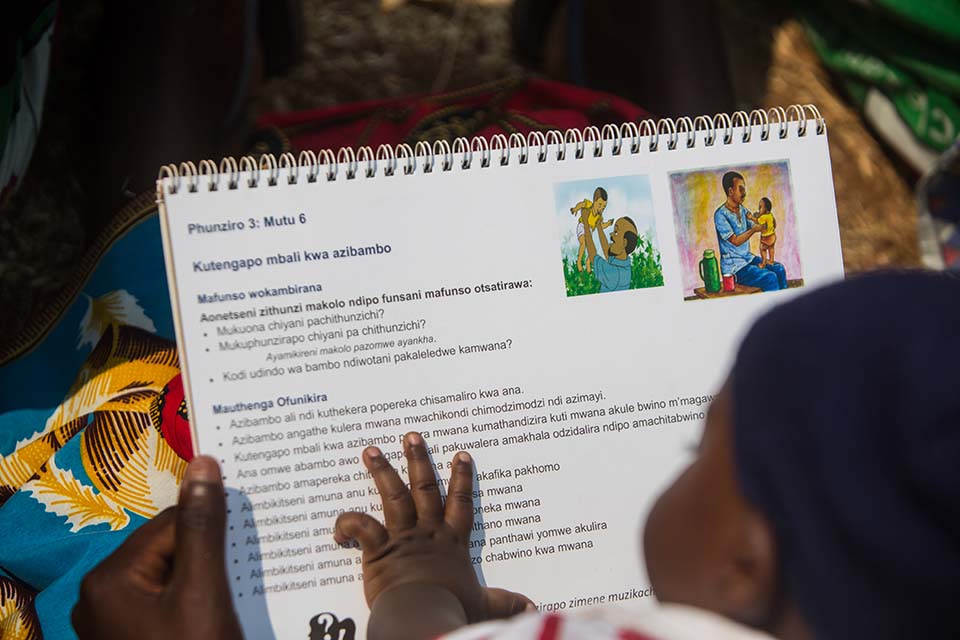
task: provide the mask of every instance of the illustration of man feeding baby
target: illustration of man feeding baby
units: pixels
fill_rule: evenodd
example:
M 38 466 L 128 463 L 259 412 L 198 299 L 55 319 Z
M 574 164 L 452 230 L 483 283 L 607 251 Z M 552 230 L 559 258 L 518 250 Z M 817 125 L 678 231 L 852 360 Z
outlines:
M 765 196 L 760 199 L 756 213 L 752 213 L 744 204 L 747 193 L 744 177 L 736 171 L 728 171 L 723 176 L 721 182 L 726 198 L 725 202 L 716 209 L 713 216 L 720 253 L 719 269 L 723 283 L 716 282 L 716 274 L 706 272 L 718 268 L 712 250 L 706 251 L 700 270 L 708 291 L 721 289 L 733 293 L 738 287 L 747 291 L 773 291 L 789 288 L 785 267 L 776 261 L 777 224 L 771 199 Z M 759 256 L 753 254 L 750 249 L 750 238 L 760 233 Z

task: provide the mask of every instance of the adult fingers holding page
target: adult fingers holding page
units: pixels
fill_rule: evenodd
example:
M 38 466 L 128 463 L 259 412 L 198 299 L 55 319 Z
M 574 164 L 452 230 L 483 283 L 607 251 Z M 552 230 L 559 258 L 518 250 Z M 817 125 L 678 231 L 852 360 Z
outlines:
M 219 466 L 212 458 L 196 457 L 188 466 L 183 480 L 178 506 L 168 509 L 141 527 L 83 580 L 78 604 L 73 611 L 73 625 L 80 639 L 126 639 L 229 640 L 243 638 L 231 599 L 224 561 L 224 542 L 226 526 L 226 510 Z
M 473 525 L 473 466 L 471 457 L 463 451 L 452 460 L 447 499 L 444 503 L 424 439 L 417 433 L 409 433 L 403 443 L 410 481 L 409 489 L 378 448 L 370 447 L 363 452 L 364 463 L 372 476 L 383 503 L 384 525 L 365 513 L 346 512 L 337 519 L 335 537 L 341 544 L 355 539 L 362 548 L 364 592 L 371 611 L 368 633 L 370 639 L 431 638 L 460 627 L 467 623 L 512 615 L 534 607 L 526 597 L 511 592 L 483 588 L 472 567 L 468 544 Z

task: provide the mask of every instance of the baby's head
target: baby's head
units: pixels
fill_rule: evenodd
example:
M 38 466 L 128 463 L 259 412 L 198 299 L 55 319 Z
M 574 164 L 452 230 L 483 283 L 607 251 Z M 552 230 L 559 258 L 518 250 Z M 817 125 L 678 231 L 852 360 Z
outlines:
M 916 273 L 867 276 L 824 288 L 786 303 L 766 315 L 747 333 L 730 376 L 709 409 L 696 459 L 660 497 L 648 518 L 643 540 L 651 584 L 660 600 L 698 606 L 784 638 L 953 637 L 956 632 L 951 616 L 960 565 L 960 411 L 951 364 L 960 358 L 960 335 L 952 324 L 960 314 L 960 281 Z M 759 369 L 778 381 L 759 398 L 752 380 Z
M 774 530 L 764 514 L 748 502 L 738 484 L 733 437 L 733 384 L 728 381 L 714 399 L 708 411 L 704 429 L 694 461 L 659 498 L 647 521 L 644 542 L 648 573 L 654 590 L 661 601 L 685 604 L 712 611 L 754 627 L 768 628 L 772 613 L 781 609 L 777 549 Z
M 769 198 L 763 196 L 758 204 L 758 210 L 760 214 L 767 214 L 772 212 L 772 204 Z
M 593 199 L 594 203 L 593 207 L 595 213 L 602 213 L 606 208 L 608 197 L 607 191 L 601 187 L 597 187 L 594 192 L 594 197 Z

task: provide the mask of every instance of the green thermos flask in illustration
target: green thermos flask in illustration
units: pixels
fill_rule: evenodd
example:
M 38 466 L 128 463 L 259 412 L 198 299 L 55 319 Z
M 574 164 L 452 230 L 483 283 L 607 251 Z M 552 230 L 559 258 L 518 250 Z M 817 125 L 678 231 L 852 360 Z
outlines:
M 721 281 L 718 261 L 713 250 L 704 250 L 703 258 L 699 263 L 699 268 L 700 276 L 704 283 L 706 292 L 716 293 L 721 290 Z

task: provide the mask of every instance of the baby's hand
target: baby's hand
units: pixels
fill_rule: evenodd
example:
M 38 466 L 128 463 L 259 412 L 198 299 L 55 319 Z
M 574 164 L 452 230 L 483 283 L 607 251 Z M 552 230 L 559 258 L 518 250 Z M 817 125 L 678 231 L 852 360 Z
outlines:
M 446 505 L 441 497 L 434 469 L 424 439 L 414 431 L 405 436 L 403 444 L 409 470 L 410 489 L 377 447 L 369 447 L 363 453 L 363 460 L 381 495 L 385 526 L 366 513 L 350 512 L 341 514 L 336 521 L 334 539 L 341 544 L 353 540 L 359 542 L 362 552 L 363 585 L 367 601 L 371 607 L 379 595 L 402 585 L 429 585 L 445 589 L 460 601 L 470 623 L 512 615 L 532 605 L 528 599 L 518 594 L 481 586 L 472 567 L 468 544 L 473 525 L 473 468 L 470 456 L 462 451 L 453 458 Z

